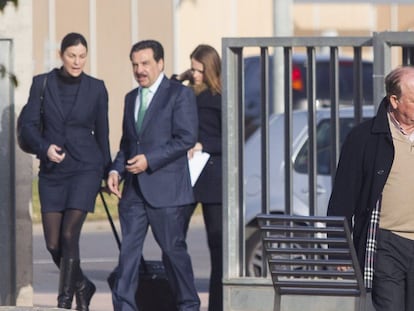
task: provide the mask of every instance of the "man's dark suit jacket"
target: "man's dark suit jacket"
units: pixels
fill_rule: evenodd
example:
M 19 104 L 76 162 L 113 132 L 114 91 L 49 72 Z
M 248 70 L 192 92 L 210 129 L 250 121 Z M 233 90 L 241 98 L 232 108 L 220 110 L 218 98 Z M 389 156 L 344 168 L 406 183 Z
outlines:
M 84 74 L 81 80 L 75 104 L 68 116 L 64 115 L 57 85 L 58 69 L 55 69 L 48 73 L 34 76 L 28 101 L 30 119 L 24 120 L 25 125 L 22 130 L 22 134 L 41 161 L 40 172 L 46 169 L 50 163 L 47 157 L 47 151 L 51 143 L 62 147 L 75 159 L 101 167 L 107 170 L 111 162 L 111 158 L 108 137 L 109 132 L 108 119 L 108 95 L 103 81 Z M 47 80 L 44 92 L 43 111 L 43 136 L 37 130 L 40 120 L 40 101 L 44 80 L 47 75 Z
M 139 134 L 135 127 L 135 103 L 139 88 L 134 89 L 126 95 L 125 100 L 123 126 L 123 133 L 120 145 L 120 149 L 112 165 L 112 170 L 117 170 L 125 181 L 125 185 L 130 185 L 132 178 L 137 178 L 141 192 L 148 204 L 155 208 L 162 207 L 187 205 L 193 203 L 194 199 L 188 167 L 187 151 L 194 146 L 197 140 L 198 123 L 195 96 L 191 90 L 177 82 L 164 77 L 158 89 L 154 95 L 147 110 Z M 144 154 L 148 162 L 148 168 L 145 172 L 135 175 L 128 173 L 125 169 L 126 161 L 138 154 Z M 124 191 L 130 187 L 125 186 Z

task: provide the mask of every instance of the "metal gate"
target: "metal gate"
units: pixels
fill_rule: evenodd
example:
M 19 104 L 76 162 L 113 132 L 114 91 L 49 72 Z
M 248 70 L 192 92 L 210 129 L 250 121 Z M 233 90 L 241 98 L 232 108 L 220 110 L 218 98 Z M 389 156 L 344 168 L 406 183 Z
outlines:
M 246 242 L 258 229 L 255 221 L 245 218 L 251 206 L 246 206 L 245 169 L 252 163 L 246 163 L 245 122 L 245 58 L 253 53 L 260 58 L 260 104 L 259 130 L 260 143 L 256 151 L 258 164 L 258 186 L 260 198 L 257 208 L 260 213 L 268 214 L 272 212 L 270 197 L 274 191 L 284 192 L 283 213 L 294 215 L 294 170 L 292 158 L 296 152 L 293 147 L 294 142 L 292 80 L 292 63 L 297 50 L 304 55 L 307 65 L 306 71 L 307 151 L 307 180 L 308 192 L 305 196 L 310 215 L 315 215 L 318 207 L 317 134 L 317 90 L 316 68 L 319 55 L 322 49 L 329 60 L 329 89 L 330 139 L 331 143 L 330 158 L 330 177 L 332 181 L 339 155 L 340 134 L 339 66 L 342 54 L 352 58 L 353 73 L 353 98 L 352 102 L 354 123 L 358 123 L 365 117 L 363 103 L 363 62 L 368 57 L 372 62 L 372 104 L 375 111 L 385 93 L 383 83 L 384 77 L 392 68 L 399 64 L 412 64 L 414 60 L 414 35 L 410 32 L 380 32 L 368 37 L 284 37 L 262 38 L 222 38 L 223 106 L 223 176 L 224 270 L 224 310 L 252 310 L 256 311 L 273 309 L 273 289 L 266 268 L 263 253 L 255 252 L 254 260 L 260 268 L 259 273 L 253 274 L 246 269 L 251 263 L 253 256 L 246 260 Z M 271 164 L 273 159 L 269 154 L 270 142 L 276 139 L 269 134 L 269 122 L 272 118 L 272 111 L 279 111 L 273 103 L 278 98 L 284 103 L 278 107 L 283 113 L 283 169 L 280 173 L 283 179 L 284 189 L 272 189 L 270 182 Z M 269 81 L 272 73 L 279 81 L 271 85 Z M 271 65 L 271 56 L 274 60 Z

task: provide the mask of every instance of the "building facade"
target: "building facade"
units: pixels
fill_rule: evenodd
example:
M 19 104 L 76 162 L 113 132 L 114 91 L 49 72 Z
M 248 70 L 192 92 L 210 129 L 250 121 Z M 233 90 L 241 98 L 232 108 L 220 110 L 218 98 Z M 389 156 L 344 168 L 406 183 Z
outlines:
M 138 40 L 152 38 L 159 40 L 165 47 L 166 76 L 183 71 L 189 66 L 189 55 L 197 44 L 206 43 L 212 45 L 221 53 L 221 38 L 226 37 L 270 37 L 276 32 L 274 18 L 279 18 L 279 12 L 275 12 L 273 0 L 259 0 L 253 6 L 250 0 L 156 0 L 152 1 L 130 0 L 117 1 L 105 0 L 73 0 L 69 2 L 60 0 L 37 0 L 33 8 L 33 74 L 41 73 L 59 65 L 58 49 L 60 40 L 67 32 L 76 31 L 85 35 L 89 44 L 89 56 L 87 70 L 90 74 L 104 80 L 109 92 L 110 103 L 111 147 L 114 153 L 117 148 L 120 136 L 122 112 L 124 94 L 137 85 L 132 76 L 128 55 L 131 45 Z M 372 1 L 354 3 L 338 2 L 326 3 L 286 0 L 292 4 L 285 22 L 291 21 L 291 35 L 308 36 L 336 35 L 341 36 L 364 36 L 376 31 L 402 31 L 414 28 L 412 16 L 414 5 L 400 4 L 376 4 Z M 249 53 L 258 53 L 258 51 L 245 51 Z

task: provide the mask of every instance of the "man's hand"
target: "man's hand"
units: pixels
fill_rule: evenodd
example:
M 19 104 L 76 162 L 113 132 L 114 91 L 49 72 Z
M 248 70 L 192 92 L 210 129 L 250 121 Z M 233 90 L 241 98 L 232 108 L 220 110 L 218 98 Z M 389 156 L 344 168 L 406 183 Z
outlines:
M 148 163 L 146 158 L 144 154 L 139 154 L 128 160 L 127 159 L 127 164 L 125 167 L 127 171 L 133 174 L 138 174 L 144 172 L 148 167 Z
M 118 173 L 116 172 L 110 172 L 107 181 L 107 187 L 109 188 L 110 192 L 114 194 L 120 199 L 121 199 L 121 194 L 119 190 L 119 182 L 120 178 Z
M 59 163 L 63 161 L 65 157 L 65 153 L 63 151 L 62 153 L 62 148 L 54 144 L 51 144 L 48 149 L 47 151 L 47 155 L 48 159 L 52 162 Z
M 337 266 L 336 269 L 338 272 L 346 272 L 352 270 L 352 267 L 348 266 Z

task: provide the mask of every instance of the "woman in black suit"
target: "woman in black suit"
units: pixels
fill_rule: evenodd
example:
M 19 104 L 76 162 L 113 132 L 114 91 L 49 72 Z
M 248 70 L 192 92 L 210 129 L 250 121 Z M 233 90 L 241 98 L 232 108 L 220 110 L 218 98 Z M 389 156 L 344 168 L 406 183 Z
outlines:
M 209 153 L 210 157 L 194 186 L 195 201 L 202 204 L 202 209 L 207 235 L 208 244 L 210 252 L 211 268 L 209 291 L 209 311 L 223 311 L 222 282 L 222 170 L 222 139 L 221 110 L 221 63 L 219 55 L 213 47 L 203 44 L 196 47 L 190 56 L 191 69 L 174 78 L 181 81 L 189 80 L 189 87 L 193 88 L 196 95 L 199 123 L 198 142 L 189 152 L 189 158 L 194 152 L 201 151 Z M 188 223 L 196 205 L 195 204 L 189 213 Z
M 97 288 L 83 273 L 80 267 L 79 240 L 82 226 L 88 213 L 94 211 L 96 197 L 111 161 L 110 156 L 108 118 L 108 95 L 104 82 L 89 76 L 83 72 L 87 56 L 87 42 L 81 34 L 69 33 L 62 39 L 60 54 L 62 67 L 34 77 L 27 105 L 28 112 L 22 123 L 21 135 L 40 160 L 39 181 L 39 192 L 43 227 L 46 246 L 53 260 L 60 270 L 58 301 L 58 308 L 71 309 L 74 293 L 76 297 L 76 310 L 88 311 L 92 296 Z M 40 121 L 43 125 L 43 131 L 38 130 Z

